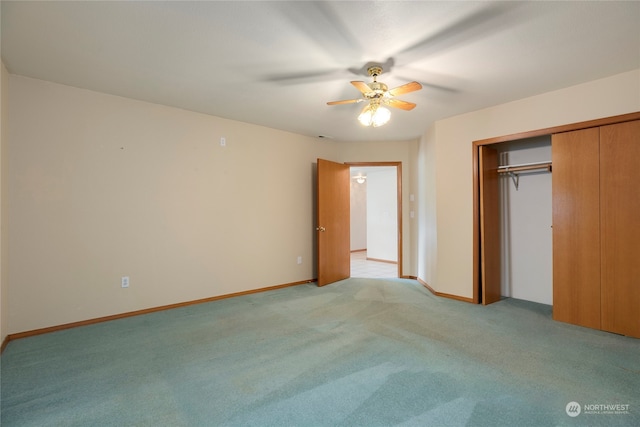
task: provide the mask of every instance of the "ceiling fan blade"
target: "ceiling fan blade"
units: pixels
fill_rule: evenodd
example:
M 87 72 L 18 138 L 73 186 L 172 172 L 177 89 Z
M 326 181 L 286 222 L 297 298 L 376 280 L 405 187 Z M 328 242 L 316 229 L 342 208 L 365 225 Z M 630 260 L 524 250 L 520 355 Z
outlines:
M 290 24 L 299 29 L 303 37 L 314 44 L 340 63 L 350 64 L 355 56 L 359 54 L 363 48 L 359 38 L 350 26 L 345 25 L 338 11 L 339 7 L 333 2 L 314 2 L 308 1 L 288 2 L 272 2 L 274 6 Z
M 364 101 L 363 99 L 351 99 L 349 100 L 344 100 L 327 102 L 327 105 L 337 105 L 354 103 L 358 103 Z
M 387 99 L 384 101 L 388 106 L 405 110 L 411 110 L 416 107 L 415 103 L 408 102 L 391 98 L 393 99 Z
M 401 63 L 407 63 L 422 60 L 436 53 L 443 53 L 470 42 L 489 37 L 494 34 L 508 29 L 517 23 L 523 22 L 522 13 L 526 13 L 527 6 L 525 2 L 485 2 L 482 8 L 475 11 L 436 33 L 404 49 L 396 54 Z
M 358 90 L 364 94 L 366 94 L 372 92 L 371 88 L 364 82 L 360 81 L 351 81 L 351 84 L 357 88 Z
M 310 83 L 315 83 L 335 80 L 345 78 L 348 76 L 348 72 L 340 69 L 328 69 L 324 70 L 316 71 L 293 73 L 268 75 L 262 78 L 262 81 L 271 82 L 283 85 L 305 84 Z
M 422 89 L 422 85 L 419 83 L 414 81 L 404 85 L 394 88 L 388 91 L 389 96 L 395 96 L 415 91 Z

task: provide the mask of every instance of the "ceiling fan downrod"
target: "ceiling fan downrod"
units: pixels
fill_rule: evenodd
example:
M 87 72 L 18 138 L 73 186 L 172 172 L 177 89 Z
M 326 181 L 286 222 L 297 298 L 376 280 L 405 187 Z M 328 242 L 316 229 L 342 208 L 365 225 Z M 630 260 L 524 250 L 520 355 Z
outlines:
M 378 66 L 373 66 L 368 68 L 368 72 L 369 76 L 373 77 L 373 82 L 367 84 L 371 89 L 371 93 L 365 95 L 368 99 L 375 98 L 379 98 L 383 96 L 389 90 L 386 84 L 377 81 L 377 77 L 383 72 L 382 68 Z

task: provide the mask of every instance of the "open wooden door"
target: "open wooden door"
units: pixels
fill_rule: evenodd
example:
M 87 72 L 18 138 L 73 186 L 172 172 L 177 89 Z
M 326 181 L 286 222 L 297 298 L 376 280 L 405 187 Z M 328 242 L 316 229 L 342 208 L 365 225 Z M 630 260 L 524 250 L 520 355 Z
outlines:
M 501 266 L 499 200 L 498 157 L 497 150 L 486 145 L 479 147 L 480 224 L 480 243 L 482 304 L 486 305 L 499 301 L 501 297 Z
M 318 159 L 317 168 L 317 216 L 318 222 L 317 226 L 318 286 L 323 286 L 350 277 L 350 166 L 321 159 Z

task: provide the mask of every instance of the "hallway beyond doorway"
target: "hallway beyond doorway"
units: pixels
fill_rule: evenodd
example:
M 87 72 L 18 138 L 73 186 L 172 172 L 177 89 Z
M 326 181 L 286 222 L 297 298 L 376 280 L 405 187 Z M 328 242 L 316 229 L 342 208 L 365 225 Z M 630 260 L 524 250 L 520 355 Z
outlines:
M 398 277 L 398 267 L 396 263 L 382 262 L 379 261 L 367 260 L 367 252 L 366 251 L 357 251 L 351 252 L 351 277 L 366 278 L 394 278 Z

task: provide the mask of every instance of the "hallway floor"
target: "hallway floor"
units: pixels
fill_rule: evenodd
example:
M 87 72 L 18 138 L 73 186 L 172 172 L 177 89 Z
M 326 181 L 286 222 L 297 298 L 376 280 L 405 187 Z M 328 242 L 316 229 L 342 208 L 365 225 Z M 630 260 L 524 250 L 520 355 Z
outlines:
M 398 265 L 395 263 L 382 262 L 369 260 L 366 259 L 367 255 L 367 251 L 359 251 L 355 252 L 351 252 L 351 277 L 358 278 L 398 278 Z

